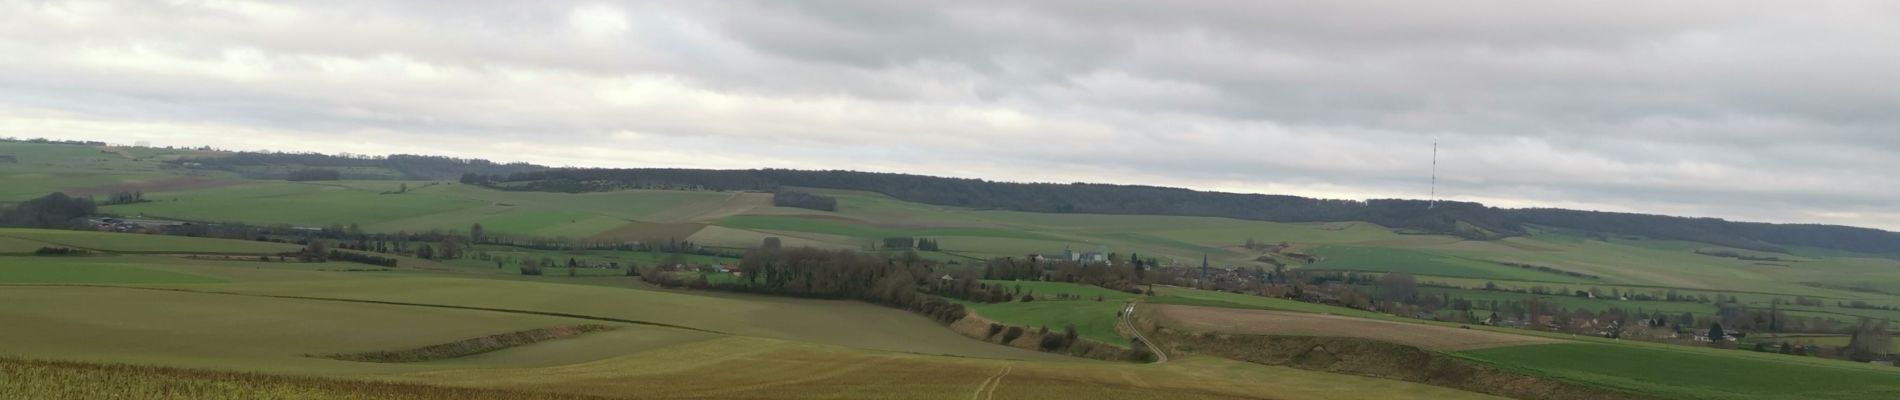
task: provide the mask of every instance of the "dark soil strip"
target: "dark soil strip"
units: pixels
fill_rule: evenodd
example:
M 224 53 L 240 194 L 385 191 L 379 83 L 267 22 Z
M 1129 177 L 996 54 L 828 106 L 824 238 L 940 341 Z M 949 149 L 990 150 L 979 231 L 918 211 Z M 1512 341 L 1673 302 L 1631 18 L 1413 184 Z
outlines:
M 1154 337 L 1176 352 L 1191 352 L 1261 364 L 1407 381 L 1523 400 L 1646 400 L 1654 397 L 1598 386 L 1512 373 L 1449 355 L 1403 345 L 1357 338 L 1278 336 L 1184 332 L 1162 327 L 1154 330 Z
M 30 360 L 0 357 L 0 399 L 134 399 L 167 400 L 274 398 L 315 398 L 357 400 L 382 399 L 433 400 L 590 400 L 607 398 L 586 395 L 526 392 L 502 389 L 467 388 L 322 377 L 279 375 L 112 363 Z
M 355 353 L 335 353 L 309 356 L 349 361 L 388 363 L 422 362 L 462 357 L 527 345 L 545 341 L 578 336 L 588 333 L 612 330 L 616 327 L 589 324 L 587 325 L 570 325 L 520 331 L 485 336 L 411 349 L 391 351 L 378 351 Z
M 254 294 L 169 288 L 74 284 L 8 284 L 3 286 L 77 287 L 87 287 L 144 290 L 257 297 L 342 302 L 437 308 L 469 310 L 548 316 L 663 327 L 719 334 L 728 334 L 720 331 L 656 322 L 567 313 L 497 308 L 386 301 L 302 296 Z

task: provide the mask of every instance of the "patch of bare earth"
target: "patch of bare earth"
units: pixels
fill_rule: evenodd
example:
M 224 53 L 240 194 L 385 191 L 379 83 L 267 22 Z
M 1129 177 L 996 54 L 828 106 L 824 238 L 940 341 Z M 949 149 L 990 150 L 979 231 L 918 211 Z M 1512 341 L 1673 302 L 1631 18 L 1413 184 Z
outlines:
M 666 209 L 643 218 L 655 221 L 673 223 L 693 223 L 708 224 L 731 216 L 743 214 L 758 209 L 772 207 L 772 193 L 732 192 L 725 199 L 715 202 L 691 202 Z
M 591 239 L 599 241 L 631 241 L 635 240 L 644 241 L 651 240 L 686 239 L 696 234 L 708 225 L 697 223 L 665 223 L 634 221 L 595 235 Z
M 609 326 L 587 324 L 589 325 L 570 325 L 497 334 L 411 349 L 388 351 L 376 351 L 357 353 L 342 353 L 315 355 L 317 357 L 349 361 L 392 363 L 420 362 L 461 357 L 489 352 L 551 340 L 572 337 L 594 332 L 608 331 L 616 328 Z
M 1284 336 L 1351 337 L 1394 343 L 1438 351 L 1457 351 L 1498 347 L 1563 342 L 1556 339 L 1468 329 L 1318 314 L 1257 310 L 1173 305 L 1154 306 L 1158 316 L 1171 326 L 1182 330 Z
M 61 190 L 67 194 L 77 196 L 87 196 L 108 195 L 115 192 L 158 192 L 194 190 L 236 185 L 245 183 L 241 181 L 216 179 L 196 176 L 181 176 L 140 181 L 67 188 Z

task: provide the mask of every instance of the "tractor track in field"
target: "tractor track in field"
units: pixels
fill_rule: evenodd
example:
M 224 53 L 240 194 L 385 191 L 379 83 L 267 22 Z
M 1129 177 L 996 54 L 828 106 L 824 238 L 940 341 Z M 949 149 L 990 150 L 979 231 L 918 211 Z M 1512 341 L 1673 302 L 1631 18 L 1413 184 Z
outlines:
M 996 373 L 987 378 L 981 382 L 972 395 L 971 400 L 977 400 L 982 399 L 987 400 L 991 400 L 995 398 L 995 391 L 999 387 L 1002 380 L 1005 377 L 1013 370 L 1013 365 L 1005 365 Z
M 665 323 L 569 313 L 484 307 L 358 299 L 284 295 L 275 295 L 184 289 L 106 285 L 71 284 L 0 284 L 0 287 L 14 286 L 19 287 L 79 287 L 158 291 L 286 299 L 341 302 L 450 309 L 481 311 L 558 317 L 663 327 L 718 334 L 730 334 L 725 332 L 700 328 Z
M 1130 302 L 1125 308 L 1122 313 L 1121 322 L 1133 335 L 1157 357 L 1156 364 L 1168 362 L 1168 355 L 1158 347 L 1140 331 L 1132 321 L 1132 315 L 1136 309 L 1137 302 Z

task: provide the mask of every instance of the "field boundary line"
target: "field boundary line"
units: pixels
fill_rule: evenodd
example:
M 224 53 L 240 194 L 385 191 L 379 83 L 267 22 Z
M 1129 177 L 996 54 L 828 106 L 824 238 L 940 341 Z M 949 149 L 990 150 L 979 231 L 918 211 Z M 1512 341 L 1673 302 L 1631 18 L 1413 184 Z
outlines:
M 729 335 L 729 333 L 707 329 L 657 322 L 557 312 L 484 307 L 402 302 L 378 300 L 336 298 L 305 296 L 255 294 L 245 293 L 168 288 L 104 285 L 64 284 L 5 284 L 1 286 L 38 287 L 86 287 L 160 291 L 287 299 L 325 301 L 452 309 L 482 311 L 560 317 L 663 327 Z

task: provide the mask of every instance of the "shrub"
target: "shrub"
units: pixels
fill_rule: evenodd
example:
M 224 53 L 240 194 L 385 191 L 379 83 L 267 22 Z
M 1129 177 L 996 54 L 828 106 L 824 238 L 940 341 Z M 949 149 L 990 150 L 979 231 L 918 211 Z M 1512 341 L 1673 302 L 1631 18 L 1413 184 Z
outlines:
M 1008 344 L 1021 337 L 1024 332 L 1022 328 L 1020 327 L 1011 326 L 1006 329 L 1002 343 Z
M 1062 337 L 1051 335 L 1044 335 L 1040 342 L 1040 348 L 1044 351 L 1054 351 L 1064 348 L 1066 344 Z
M 61 247 L 42 247 L 34 251 L 34 255 L 43 256 L 55 256 L 78 255 L 83 254 L 85 250 Z
M 486 336 L 411 349 L 392 351 L 377 351 L 358 353 L 340 353 L 319 355 L 318 357 L 350 361 L 389 363 L 421 362 L 461 357 L 531 344 L 544 341 L 615 329 L 609 326 L 586 324 L 527 330 Z
M 328 254 L 328 259 L 372 265 L 387 267 L 396 267 L 398 263 L 397 259 L 393 258 L 360 253 L 348 252 L 337 250 L 330 250 Z

